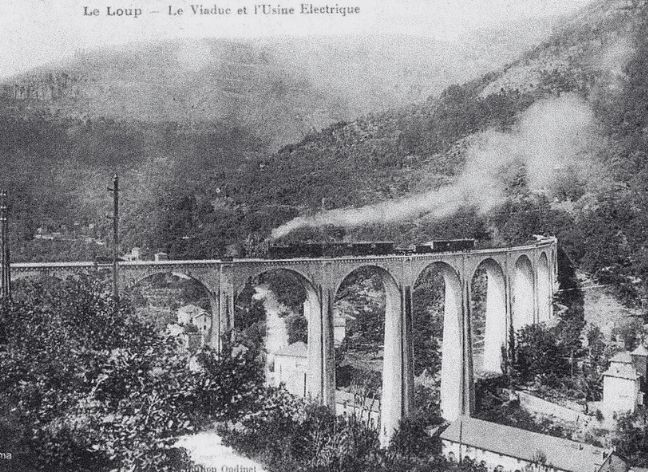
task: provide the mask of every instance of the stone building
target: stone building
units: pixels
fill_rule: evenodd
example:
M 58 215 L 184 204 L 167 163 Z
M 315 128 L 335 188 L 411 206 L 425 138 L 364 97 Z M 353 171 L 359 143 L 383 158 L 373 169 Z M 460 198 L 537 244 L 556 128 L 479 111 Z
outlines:
M 615 416 L 619 414 L 634 412 L 637 406 L 643 404 L 643 396 L 641 392 L 641 377 L 638 372 L 632 355 L 626 350 L 615 355 L 611 360 L 609 368 L 603 375 L 603 399 L 601 403 L 601 409 L 604 415 Z
M 190 325 L 188 324 L 194 325 L 203 336 L 207 336 L 211 327 L 211 315 L 204 309 L 192 304 L 188 304 L 177 309 L 177 320 L 179 324 Z
M 273 373 L 274 385 L 279 386 L 282 382 L 289 393 L 305 398 L 307 389 L 308 365 L 308 348 L 306 344 L 300 341 L 289 345 L 281 349 L 274 353 L 274 362 Z
M 188 350 L 193 351 L 204 345 L 209 338 L 211 327 L 211 316 L 209 312 L 193 304 L 190 304 L 179 307 L 176 314 L 178 322 L 167 325 L 167 332 L 173 336 L 179 336 L 185 346 Z
M 489 472 L 627 472 L 627 467 L 624 461 L 610 451 L 598 447 L 489 422 L 466 416 L 462 416 L 441 433 L 442 453 L 448 460 L 455 461 L 469 459 L 485 466 Z
M 142 256 L 141 249 L 138 247 L 133 247 L 130 252 L 123 255 L 122 259 L 126 261 L 140 261 Z

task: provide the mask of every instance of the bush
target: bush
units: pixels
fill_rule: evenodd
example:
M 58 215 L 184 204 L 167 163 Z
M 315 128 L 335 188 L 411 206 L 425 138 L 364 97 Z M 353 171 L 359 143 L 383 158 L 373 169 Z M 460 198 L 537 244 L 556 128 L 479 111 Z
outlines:
M 438 472 L 452 471 L 483 472 L 484 468 L 468 461 L 460 465 L 449 463 L 439 455 L 440 447 L 439 440 L 428 435 L 425 428 L 441 424 L 442 420 L 427 413 L 420 413 L 411 418 L 403 420 L 388 449 L 380 449 L 377 431 L 367 427 L 365 422 L 354 416 L 335 416 L 329 408 L 293 397 L 281 388 L 266 388 L 259 398 L 258 403 L 251 406 L 251 410 L 236 421 L 221 425 L 219 431 L 225 444 L 263 464 L 265 469 L 271 472 L 385 472 L 399 471 Z
M 523 382 L 533 381 L 539 375 L 554 379 L 564 376 L 569 370 L 569 353 L 559 341 L 554 331 L 541 324 L 527 325 L 516 333 L 515 354 L 513 365 L 515 372 Z
M 438 426 L 443 423 L 443 419 L 439 417 L 419 412 L 412 416 L 401 420 L 398 430 L 392 439 L 389 447 L 389 451 L 394 454 L 402 456 L 427 459 L 434 455 L 440 454 L 441 450 L 441 444 L 438 437 L 433 437 L 428 434 L 427 429 L 432 426 Z
M 612 440 L 612 445 L 616 448 L 617 452 L 628 460 L 630 464 L 639 467 L 648 467 L 648 412 L 645 410 L 639 410 L 632 414 L 621 415 L 618 419 L 616 432 Z
M 159 337 L 153 326 L 137 319 L 128 306 L 115 307 L 112 298 L 100 281 L 87 277 L 76 280 L 28 284 L 16 296 L 17 302 L 4 308 L 0 322 L 6 337 L 0 356 L 0 399 L 12 408 L 15 416 L 15 431 L 22 434 L 17 443 L 30 452 L 30 459 L 36 469 L 74 471 L 97 470 L 139 470 L 172 471 L 190 465 L 186 452 L 173 447 L 178 436 L 192 431 L 207 419 L 235 416 L 239 408 L 246 404 L 260 383 L 261 368 L 245 356 L 218 355 L 207 348 L 198 355 L 199 371 L 189 370 L 190 356 L 180 349 L 175 339 Z
M 369 428 L 359 419 L 353 416 L 344 416 L 336 417 L 329 408 L 314 404 L 309 404 L 305 400 L 293 397 L 283 389 L 269 388 L 259 398 L 259 402 L 233 426 L 220 428 L 224 442 L 244 454 L 260 460 L 272 471 L 310 470 L 315 471 L 350 471 L 363 470 L 372 452 L 378 451 L 378 432 Z

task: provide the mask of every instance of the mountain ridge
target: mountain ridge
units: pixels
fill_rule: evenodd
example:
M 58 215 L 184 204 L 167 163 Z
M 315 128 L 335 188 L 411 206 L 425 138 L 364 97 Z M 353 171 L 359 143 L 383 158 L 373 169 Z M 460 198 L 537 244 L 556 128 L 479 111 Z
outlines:
M 58 65 L 45 66 L 4 80 L 0 89 L 3 97 L 29 101 L 33 107 L 46 109 L 53 114 L 83 119 L 103 118 L 157 122 L 177 122 L 226 121 L 247 128 L 274 148 L 300 140 L 307 133 L 321 129 L 335 122 L 425 99 L 438 93 L 449 84 L 476 76 L 534 43 L 538 38 L 546 35 L 553 22 L 545 19 L 518 35 L 503 35 L 502 44 L 496 42 L 486 45 L 475 39 L 463 45 L 443 43 L 422 38 L 399 36 L 383 36 L 330 38 L 237 40 L 179 40 L 148 44 L 131 44 L 98 51 L 84 51 Z
M 5 116 L 16 106 L 15 116 L 2 124 L 6 137 L 3 153 L 11 156 L 14 170 L 32 167 L 50 183 L 53 204 L 42 201 L 42 192 L 20 176 L 12 185 L 17 195 L 24 196 L 15 253 L 19 258 L 52 257 L 45 246 L 32 240 L 38 226 L 72 225 L 71 214 L 86 227 L 109 209 L 110 201 L 103 192 L 106 178 L 118 169 L 123 179 L 123 246 L 139 246 L 150 253 L 162 249 L 175 258 L 210 258 L 228 253 L 230 247 L 267 237 L 272 230 L 296 218 L 313 218 L 323 207 L 328 210 L 360 209 L 382 202 L 397 202 L 459 183 L 479 150 L 493 153 L 498 144 L 517 156 L 500 156 L 508 167 L 500 176 L 503 197 L 496 208 L 484 211 L 469 203 L 448 216 L 438 217 L 424 211 L 412 217 L 355 227 L 299 228 L 286 239 L 387 239 L 410 243 L 436 238 L 475 237 L 482 244 L 513 244 L 527 240 L 532 234 L 557 234 L 571 257 L 593 275 L 615 267 L 614 276 L 642 278 L 636 254 L 643 254 L 640 225 L 631 221 L 642 221 L 641 181 L 644 139 L 637 133 L 643 126 L 642 57 L 648 50 L 639 37 L 648 18 L 641 4 L 626 12 L 627 1 L 595 3 L 542 43 L 500 69 L 446 88 L 437 96 L 413 104 L 371 113 L 311 130 L 291 144 L 276 143 L 277 151 L 247 127 L 225 120 L 213 123 L 122 122 L 103 118 L 82 120 L 61 116 L 54 118 L 31 104 L 6 98 Z M 577 151 L 598 178 L 589 182 L 577 168 L 561 167 L 559 178 L 552 178 L 549 191 L 535 191 L 525 166 L 534 165 L 532 148 L 549 136 L 557 152 L 566 152 L 555 135 L 561 122 L 577 133 L 582 129 L 569 122 L 575 107 L 601 141 Z M 534 135 L 533 114 L 548 112 L 555 114 L 536 121 L 553 133 Z M 94 222 L 97 238 L 108 238 L 108 222 Z M 46 157 L 63 170 L 54 175 L 39 163 Z M 70 250 L 53 254 L 59 258 L 86 257 Z M 78 171 L 74 165 L 85 160 L 89 165 Z M 20 121 L 31 112 L 34 123 Z

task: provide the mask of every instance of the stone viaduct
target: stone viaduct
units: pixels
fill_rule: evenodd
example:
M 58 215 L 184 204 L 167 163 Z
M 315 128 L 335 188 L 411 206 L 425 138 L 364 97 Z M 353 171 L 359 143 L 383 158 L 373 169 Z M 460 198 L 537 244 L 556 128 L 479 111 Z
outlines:
M 445 419 L 452 420 L 462 414 L 470 415 L 474 408 L 474 377 L 471 329 L 471 280 L 478 269 L 486 269 L 487 279 L 483 364 L 486 371 L 500 372 L 503 353 L 510 331 L 529 324 L 548 321 L 553 317 L 552 300 L 557 281 L 557 240 L 551 237 L 526 246 L 427 254 L 274 260 L 270 259 L 253 259 L 141 262 L 119 262 L 119 279 L 122 287 L 131 286 L 154 274 L 170 272 L 187 276 L 199 281 L 208 292 L 212 307 L 211 345 L 219 347 L 221 335 L 236 325 L 233 308 L 236 297 L 250 279 L 270 271 L 286 270 L 296 275 L 306 291 L 304 313 L 308 320 L 308 392 L 330 407 L 335 406 L 335 358 L 333 332 L 333 306 L 338 289 L 348 275 L 361 267 L 371 267 L 381 275 L 386 295 L 383 382 L 381 401 L 381 442 L 386 444 L 402 417 L 406 416 L 413 406 L 413 348 L 410 334 L 418 327 L 412 325 L 412 298 L 413 288 L 424 271 L 430 268 L 442 274 L 445 284 L 445 294 L 441 378 L 441 411 Z M 110 266 L 98 266 L 93 263 L 14 263 L 11 268 L 13 280 L 42 274 L 60 278 L 94 270 L 110 270 Z

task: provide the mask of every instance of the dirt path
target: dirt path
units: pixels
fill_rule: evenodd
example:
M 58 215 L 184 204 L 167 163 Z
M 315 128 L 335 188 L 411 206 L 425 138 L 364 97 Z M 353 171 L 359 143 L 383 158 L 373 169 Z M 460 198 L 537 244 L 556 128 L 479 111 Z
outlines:
M 216 471 L 220 472 L 224 471 L 265 472 L 261 465 L 245 457 L 239 455 L 230 447 L 223 445 L 221 438 L 216 432 L 211 431 L 207 431 L 191 435 L 184 436 L 179 439 L 177 445 L 187 449 L 193 462 L 198 466 L 202 466 L 205 471 Z

